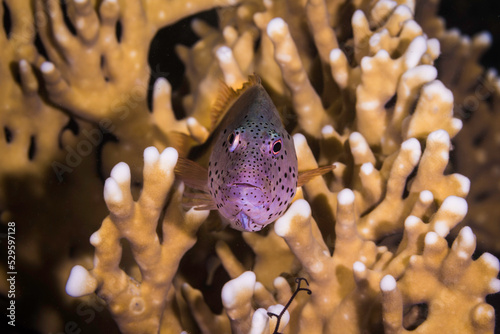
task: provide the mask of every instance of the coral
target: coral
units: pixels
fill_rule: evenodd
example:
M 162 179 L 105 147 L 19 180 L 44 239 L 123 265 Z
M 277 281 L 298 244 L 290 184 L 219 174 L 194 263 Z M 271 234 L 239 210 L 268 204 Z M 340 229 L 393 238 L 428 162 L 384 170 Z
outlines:
M 169 204 L 161 220 L 160 219 L 166 198 L 174 182 L 174 167 L 177 161 L 177 152 L 170 147 L 160 154 L 153 146 L 144 151 L 144 166 L 143 187 L 140 197 L 134 203 L 130 189 L 131 178 L 129 166 L 122 162 L 115 166 L 105 184 L 103 195 L 111 214 L 103 221 L 100 229 L 91 236 L 90 241 L 96 249 L 93 269 L 89 272 L 78 266 L 73 268 L 66 287 L 67 294 L 77 297 L 95 292 L 106 301 L 114 318 L 123 333 L 158 332 L 166 322 L 161 320 L 165 306 L 168 301 L 167 294 L 170 288 L 180 260 L 184 254 L 195 243 L 197 229 L 206 219 L 208 212 L 192 210 L 184 212 L 181 205 L 183 185 L 176 185 Z M 140 270 L 140 277 L 136 279 L 129 277 L 120 267 L 122 248 L 120 241 L 123 237 L 129 242 L 135 260 Z M 170 321 L 164 329 L 172 333 L 176 332 L 174 322 Z M 156 233 L 158 223 L 161 222 L 161 237 Z
M 293 254 L 300 264 L 300 272 L 307 275 L 313 295 L 302 305 L 291 310 L 291 332 L 301 332 L 305 331 L 331 333 L 342 331 L 354 333 L 381 327 L 380 309 L 374 307 L 381 292 L 386 291 L 378 286 L 385 274 L 397 278 L 401 290 L 406 289 L 405 295 L 393 296 L 382 302 L 382 317 L 386 331 L 397 332 L 414 326 L 423 333 L 430 333 L 441 325 L 444 314 L 429 315 L 423 323 L 418 310 L 414 310 L 413 316 L 406 316 L 403 323 L 403 301 L 396 301 L 403 298 L 405 309 L 422 305 L 431 311 L 436 307 L 444 312 L 461 299 L 463 307 L 452 316 L 468 321 L 456 325 L 455 332 L 460 328 L 469 332 L 492 332 L 494 324 L 494 313 L 491 306 L 484 303 L 484 296 L 500 291 L 500 280 L 496 279 L 499 269 L 498 259 L 486 252 L 476 261 L 470 260 L 475 247 L 475 238 L 469 227 L 464 228 L 449 250 L 444 237 L 463 219 L 468 209 L 464 199 L 449 195 L 430 218 L 426 212 L 433 196 L 429 191 L 423 191 L 415 205 L 399 205 L 412 208 L 411 214 L 393 216 L 400 224 L 394 226 L 402 236 L 401 243 L 393 249 L 375 244 L 376 238 L 366 233 L 360 222 L 365 217 L 360 217 L 354 192 L 346 188 L 336 195 L 335 231 L 334 250 L 332 255 L 321 235 L 317 224 L 311 216 L 311 208 L 307 202 L 301 199 L 294 202 L 285 215 L 276 222 L 274 232 L 283 238 L 289 248 L 289 254 Z M 230 254 L 219 253 L 231 276 L 240 274 L 236 267 L 240 266 L 229 260 Z M 263 286 L 255 284 L 254 297 L 260 307 L 266 307 L 266 300 L 261 297 Z M 401 151 L 409 151 L 408 146 L 416 145 L 416 164 L 419 159 L 420 148 L 417 141 L 411 139 L 402 144 Z M 299 157 L 309 148 L 300 145 L 302 140 L 295 140 Z M 275 254 L 256 251 L 256 256 L 273 258 Z M 275 280 L 274 292 L 279 296 L 282 289 Z M 291 265 L 286 272 L 298 272 Z M 441 134 L 441 130 L 431 134 L 431 138 Z M 271 232 L 267 239 L 271 240 L 275 237 Z M 384 226 L 384 221 L 372 225 Z M 395 209 L 391 207 L 384 212 L 389 216 L 387 212 Z M 393 234 L 397 230 L 393 230 L 386 234 Z M 470 289 L 473 284 L 476 288 Z
M 23 15 L 24 12 L 30 11 L 30 4 L 25 1 L 8 1 L 7 5 L 12 14 L 10 22 L 1 22 L 10 25 L 10 35 L 2 34 L 0 41 L 2 48 L 0 55 L 0 74 L 2 78 L 0 85 L 0 99 L 5 102 L 1 104 L 0 119 L 3 133 L 0 142 L 3 159 L 0 169 L 0 189 L 0 203 L 5 203 L 7 195 L 4 190 L 8 185 L 7 175 L 12 178 L 20 177 L 23 173 L 36 180 L 41 180 L 46 167 L 49 166 L 54 156 L 60 153 L 58 145 L 60 131 L 68 121 L 68 117 L 50 104 L 38 94 L 39 84 L 31 63 L 36 63 L 39 59 L 34 46 L 35 32 L 32 28 L 33 17 Z M 41 193 L 42 184 L 34 184 L 37 193 Z M 3 6 L 0 15 L 4 19 Z M 32 122 L 35 118 L 38 122 Z
M 436 13 L 438 3 L 431 1 L 422 1 L 416 11 L 420 13 L 419 20 L 427 33 L 440 41 L 443 61 L 436 64 L 440 78 L 443 82 L 455 95 L 454 114 L 464 122 L 464 128 L 454 139 L 455 149 L 453 162 L 455 169 L 469 178 L 472 184 L 469 199 L 471 210 L 462 225 L 470 225 L 474 230 L 480 241 L 479 245 L 485 248 L 496 252 L 500 251 L 500 245 L 497 240 L 500 233 L 499 226 L 500 212 L 496 204 L 500 199 L 500 172 L 498 167 L 500 163 L 499 150 L 500 140 L 498 134 L 500 107 L 498 102 L 500 94 L 500 80 L 495 69 L 485 69 L 479 64 L 479 60 L 492 43 L 492 35 L 486 31 L 481 32 L 471 37 L 461 35 L 457 29 L 446 30 L 442 19 L 426 13 Z M 484 215 L 488 211 L 488 218 Z
M 18 259 L 20 276 L 19 319 L 30 313 L 28 328 L 48 333 L 77 329 L 95 332 L 232 333 L 434 333 L 439 330 L 452 333 L 494 333 L 495 309 L 486 302 L 486 296 L 500 291 L 499 260 L 489 252 L 498 253 L 498 110 L 499 83 L 497 74 L 478 65 L 478 59 L 492 41 L 488 32 L 469 38 L 446 28 L 443 20 L 436 15 L 438 1 L 221 0 L 169 1 L 122 0 L 4 1 L 0 61 L 1 123 L 4 133 L 0 144 L 5 161 L 0 168 L 0 203 L 2 223 L 15 220 L 19 230 Z M 260 76 L 294 140 L 300 172 L 334 163 L 334 172 L 311 180 L 299 189 L 285 215 L 260 233 L 221 230 L 218 214 L 183 208 L 184 186 L 173 173 L 179 155 L 206 164 L 214 127 L 210 111 L 217 98 L 221 80 L 236 89 L 253 73 Z M 207 9 L 218 18 L 216 27 L 198 17 L 189 23 L 198 40 L 192 45 L 177 45 L 175 50 L 186 69 L 179 87 L 148 60 L 153 39 L 159 30 Z M 307 279 L 311 293 L 293 293 L 299 289 L 298 277 Z M 44 296 L 35 303 L 28 302 L 40 293 Z M 42 277 L 35 285 L 31 277 Z
M 102 1 L 98 6 L 90 1 L 68 1 L 67 12 L 77 36 L 73 35 L 64 21 L 61 6 L 55 1 L 45 1 L 37 0 L 35 10 L 44 15 L 37 15 L 39 34 L 50 60 L 40 65 L 41 72 L 49 98 L 63 109 L 70 110 L 73 116 L 101 126 L 105 123 L 120 144 L 109 143 L 105 148 L 104 155 L 106 159 L 104 163 L 111 166 L 118 161 L 124 160 L 134 162 L 134 152 L 141 151 L 151 144 L 161 149 L 172 145 L 187 152 L 187 138 L 178 134 L 190 135 L 199 141 L 204 141 L 207 136 L 194 117 L 186 117 L 182 120 L 176 120 L 173 110 L 170 104 L 171 88 L 168 82 L 158 73 L 151 73 L 147 60 L 148 46 L 156 33 L 161 28 L 198 11 L 209 9 L 216 5 L 236 4 L 235 0 L 223 1 L 195 1 L 188 4 L 182 1 L 167 3 L 160 1 L 120 1 L 112 0 Z M 152 113 L 148 110 L 147 97 L 151 74 L 155 79 Z M 145 15 L 137 15 L 140 11 Z M 116 27 L 119 22 L 121 29 Z

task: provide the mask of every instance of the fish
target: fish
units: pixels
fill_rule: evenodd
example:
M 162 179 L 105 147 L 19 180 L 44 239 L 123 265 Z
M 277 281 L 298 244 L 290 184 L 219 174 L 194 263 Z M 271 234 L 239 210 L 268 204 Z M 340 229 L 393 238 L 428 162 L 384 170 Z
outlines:
M 217 210 L 225 223 L 240 231 L 257 232 L 283 215 L 295 196 L 298 187 L 306 183 L 311 179 L 332 170 L 334 165 L 326 166 L 300 173 L 298 171 L 298 163 L 292 136 L 286 131 L 278 111 L 258 76 L 251 75 L 241 89 L 235 90 L 224 84 L 213 112 L 213 144 L 207 169 L 186 158 L 179 158 L 175 171 L 176 175 L 189 187 L 201 192 L 186 194 L 188 207 L 193 206 L 199 210 Z

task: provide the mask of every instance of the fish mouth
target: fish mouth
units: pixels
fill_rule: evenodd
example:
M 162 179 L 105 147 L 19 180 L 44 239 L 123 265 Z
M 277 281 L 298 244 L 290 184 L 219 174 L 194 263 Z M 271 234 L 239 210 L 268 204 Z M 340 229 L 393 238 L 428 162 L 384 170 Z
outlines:
M 260 231 L 265 225 L 256 224 L 252 218 L 244 213 L 243 211 L 240 211 L 236 216 L 240 222 L 243 231 L 252 232 Z
M 261 188 L 255 185 L 248 183 L 232 183 L 232 186 L 241 187 L 252 188 L 261 189 Z

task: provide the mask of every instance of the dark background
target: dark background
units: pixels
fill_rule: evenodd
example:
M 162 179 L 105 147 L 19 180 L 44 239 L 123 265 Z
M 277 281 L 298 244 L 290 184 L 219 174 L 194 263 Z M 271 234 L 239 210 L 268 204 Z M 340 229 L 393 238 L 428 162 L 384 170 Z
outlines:
M 481 59 L 482 64 L 487 67 L 495 67 L 498 71 L 500 68 L 500 1 L 496 0 L 442 0 L 440 6 L 439 15 L 446 19 L 446 28 L 458 28 L 462 34 L 472 36 L 477 33 L 486 30 L 490 32 L 493 38 L 493 42 L 491 47 Z

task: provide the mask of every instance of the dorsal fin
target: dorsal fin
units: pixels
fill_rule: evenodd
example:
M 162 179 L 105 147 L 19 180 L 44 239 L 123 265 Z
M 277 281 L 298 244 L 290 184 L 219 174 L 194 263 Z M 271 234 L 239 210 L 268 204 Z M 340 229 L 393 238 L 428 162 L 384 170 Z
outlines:
M 174 147 L 178 152 L 188 152 L 190 148 L 190 143 L 193 139 L 188 135 L 174 130 L 174 131 L 169 132 L 167 136 L 169 141 L 170 146 Z
M 235 90 L 227 85 L 221 78 L 220 83 L 221 87 L 216 101 L 212 109 L 211 113 L 211 117 L 212 121 L 211 127 L 212 131 L 223 117 L 225 113 L 236 100 L 247 90 L 251 87 L 262 84 L 260 78 L 255 74 L 249 76 L 247 81 L 243 85 L 240 89 Z
M 299 187 L 305 184 L 315 177 L 318 176 L 325 174 L 331 171 L 337 167 L 334 165 L 329 165 L 327 166 L 319 167 L 314 169 L 303 172 L 300 172 L 298 176 L 297 185 Z

